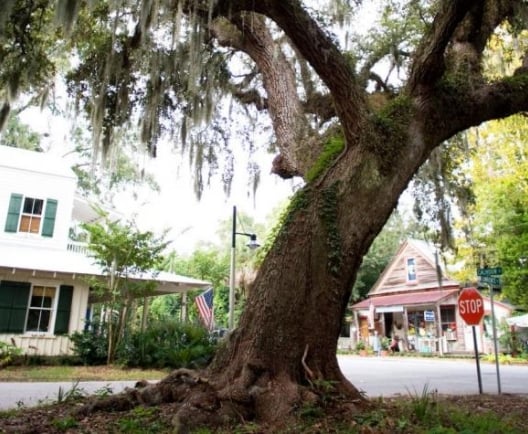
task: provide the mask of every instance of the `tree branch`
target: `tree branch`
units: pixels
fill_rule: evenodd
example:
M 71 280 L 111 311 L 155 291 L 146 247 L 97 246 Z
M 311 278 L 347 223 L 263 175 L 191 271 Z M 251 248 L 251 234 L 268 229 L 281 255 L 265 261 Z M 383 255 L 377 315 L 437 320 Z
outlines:
M 238 88 L 233 85 L 232 95 L 241 103 L 245 105 L 254 105 L 257 110 L 260 111 L 266 110 L 269 108 L 267 98 L 263 97 L 256 89 L 244 90 Z
M 474 46 L 479 54 L 483 52 L 491 36 L 499 25 L 504 22 L 505 19 L 514 17 L 519 8 L 523 8 L 526 13 L 526 6 L 523 1 L 515 0 L 486 0 L 471 9 L 463 23 L 457 29 L 454 36 L 454 41 L 466 41 Z
M 273 171 L 283 177 L 290 177 L 304 174 L 311 165 L 316 154 L 308 156 L 303 144 L 311 132 L 301 102 L 297 93 L 297 86 L 295 72 L 289 61 L 274 40 L 263 16 L 258 14 L 242 12 L 230 16 L 229 22 L 222 18 L 218 18 L 209 25 L 219 42 L 224 45 L 230 45 L 248 55 L 256 64 L 262 79 L 267 96 L 265 103 L 270 115 L 273 125 L 277 144 L 282 156 L 273 166 Z M 245 101 L 257 102 L 258 95 L 256 91 L 251 93 L 246 92 L 237 96 L 241 97 L 252 97 Z M 257 107 L 264 108 L 264 102 L 260 101 Z M 318 150 L 314 147 L 313 152 Z
M 429 87 L 437 82 L 442 76 L 446 68 L 444 56 L 446 48 L 452 37 L 457 27 L 472 7 L 480 2 L 476 0 L 444 0 L 438 13 L 435 18 L 430 32 L 418 52 L 410 74 L 408 85 L 411 93 L 421 93 L 423 87 Z
M 505 1 L 487 0 L 473 7 L 462 22 L 457 28 L 453 36 L 450 47 L 447 53 L 448 68 L 450 73 L 468 77 L 468 79 L 473 81 L 482 80 L 482 55 L 486 47 L 490 37 L 495 31 L 497 27 L 507 19 L 512 17 L 515 13 L 517 1 Z
M 336 112 L 333 100 L 330 94 L 322 94 L 318 92 L 314 92 L 306 101 L 304 105 L 304 108 L 307 113 L 315 114 L 319 119 L 319 123 L 323 124 L 328 121 L 332 118 L 336 116 Z
M 274 21 L 285 33 L 295 46 L 298 51 L 310 64 L 329 89 L 334 99 L 336 111 L 341 121 L 349 143 L 357 141 L 357 134 L 366 112 L 365 92 L 358 84 L 353 70 L 330 37 L 324 33 L 315 20 L 311 17 L 298 0 L 285 1 L 281 0 L 236 0 L 232 1 L 224 0 L 218 3 L 213 15 L 231 17 L 235 13 L 243 11 L 252 11 L 266 16 Z
M 454 95 L 450 92 L 444 92 L 435 103 L 445 107 L 450 107 L 449 111 L 444 111 L 436 116 L 432 112 L 426 121 L 436 126 L 429 129 L 440 136 L 433 139 L 441 142 L 459 132 L 478 125 L 486 121 L 504 118 L 514 114 L 528 110 L 528 72 L 524 72 L 491 84 L 486 84 L 464 92 L 460 90 Z M 438 128 L 441 124 L 445 128 Z

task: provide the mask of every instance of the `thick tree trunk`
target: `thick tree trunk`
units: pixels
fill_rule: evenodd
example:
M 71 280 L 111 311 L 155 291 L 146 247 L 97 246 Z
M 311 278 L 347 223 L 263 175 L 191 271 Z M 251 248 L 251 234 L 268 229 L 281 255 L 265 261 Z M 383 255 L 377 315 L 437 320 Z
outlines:
M 343 270 L 332 261 L 339 259 L 338 244 L 339 234 L 329 234 L 323 218 L 336 219 L 338 210 L 324 207 L 328 192 L 322 189 L 305 191 L 307 202 L 299 201 L 299 208 L 293 211 L 292 219 L 283 230 L 275 246 L 266 259 L 253 285 L 239 326 L 229 338 L 228 344 L 217 356 L 209 370 L 226 397 L 242 397 L 256 391 L 253 395 L 258 418 L 282 420 L 302 399 L 302 391 L 293 385 L 312 385 L 318 381 L 336 382 L 340 391 L 347 392 L 355 399 L 361 399 L 360 393 L 343 378 L 337 363 L 336 352 L 337 340 L 345 307 L 350 294 L 351 282 L 360 260 L 359 252 L 349 256 L 347 269 Z M 332 272 L 334 266 L 340 269 Z
M 224 397 L 246 399 L 250 395 L 254 401 L 258 416 L 267 420 L 283 418 L 302 398 L 302 388 L 292 386 L 312 385 L 318 381 L 335 382 L 337 390 L 356 400 L 362 400 L 361 393 L 343 377 L 337 362 L 336 348 L 343 317 L 354 281 L 363 256 L 397 203 L 399 196 L 423 158 L 423 143 L 411 141 L 400 145 L 409 151 L 405 154 L 398 152 L 386 159 L 399 158 L 398 171 L 393 170 L 389 161 L 377 162 L 370 152 L 359 153 L 360 146 L 348 151 L 316 181 L 309 185 L 294 198 L 291 211 L 272 249 L 264 261 L 252 288 L 238 328 L 231 334 L 227 346 L 220 351 L 210 368 L 210 373 Z M 366 131 L 373 129 L 371 124 L 361 136 L 368 140 L 388 140 L 380 136 Z M 383 142 L 369 146 L 385 146 Z

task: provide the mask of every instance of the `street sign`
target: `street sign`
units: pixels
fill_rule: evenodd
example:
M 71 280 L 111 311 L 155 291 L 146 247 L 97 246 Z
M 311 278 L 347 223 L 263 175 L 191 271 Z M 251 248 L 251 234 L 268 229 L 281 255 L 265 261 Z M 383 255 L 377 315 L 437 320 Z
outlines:
M 502 268 L 500 267 L 495 267 L 491 268 L 478 268 L 477 271 L 477 276 L 491 276 L 502 275 Z
M 480 279 L 481 282 L 484 283 L 491 285 L 493 287 L 500 287 L 501 284 L 500 279 L 499 277 L 489 276 L 481 276 Z
M 464 288 L 461 292 L 458 298 L 459 315 L 463 318 L 467 325 L 478 325 L 480 322 L 484 314 L 484 302 L 482 297 L 476 288 Z
M 479 324 L 484 314 L 484 302 L 482 297 L 476 288 L 464 288 L 459 295 L 458 300 L 459 315 L 463 318 L 467 325 L 472 326 L 473 343 L 475 354 L 479 392 L 481 394 L 483 393 L 482 386 L 482 379 L 481 375 L 476 332 L 476 328 L 475 326 Z

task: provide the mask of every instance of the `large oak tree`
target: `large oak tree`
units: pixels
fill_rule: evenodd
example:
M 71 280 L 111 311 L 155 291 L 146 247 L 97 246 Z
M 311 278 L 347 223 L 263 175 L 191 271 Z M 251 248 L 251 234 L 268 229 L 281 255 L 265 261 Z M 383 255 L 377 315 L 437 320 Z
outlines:
M 137 116 L 136 107 L 141 106 L 141 137 L 155 154 L 156 139 L 177 124 L 182 142 L 199 143 L 196 160 L 206 159 L 211 143 L 222 146 L 222 123 L 214 120 L 214 102 L 221 92 L 229 92 L 238 100 L 270 115 L 277 152 L 272 171 L 283 178 L 302 177 L 306 183 L 293 200 L 287 217 L 253 284 L 241 321 L 203 376 L 193 378 L 195 392 L 190 392 L 181 371 L 135 395 L 138 403 L 186 399 L 175 419 L 179 427 L 203 421 L 221 421 L 226 414 L 272 422 L 285 419 L 303 401 L 317 398 L 317 386 L 324 382 L 359 404 L 363 399 L 359 391 L 342 376 L 336 359 L 336 346 L 342 319 L 362 258 L 390 215 L 407 184 L 432 151 L 455 134 L 489 120 L 506 117 L 528 109 L 528 59 L 511 75 L 491 80 L 482 73 L 482 60 L 488 42 L 500 25 L 516 31 L 522 30 L 525 2 L 518 0 L 439 0 L 421 10 L 419 2 L 400 2 L 420 18 L 421 38 L 380 43 L 365 53 L 343 51 L 305 0 L 218 0 L 214 1 L 154 0 L 111 2 L 92 0 L 90 9 L 83 8 L 84 2 L 59 0 L 59 15 L 70 38 L 59 42 L 75 49 L 81 63 L 68 76 L 71 94 L 90 115 L 95 143 L 105 150 L 115 140 L 115 129 Z M 35 77 L 23 71 L 15 81 L 8 72 L 25 68 L 26 63 L 12 64 L 6 56 L 3 80 L 10 84 L 2 113 L 8 112 L 15 90 L 27 83 L 43 84 L 46 72 L 54 70 L 47 61 Z M 41 8 L 40 21 L 27 29 L 28 37 L 24 40 L 23 27 L 10 29 L 20 44 L 33 43 L 45 59 L 50 52 L 47 39 L 35 37 L 35 26 L 44 21 L 52 2 L 41 0 L 30 3 Z M 391 84 L 372 72 L 372 67 L 390 54 L 406 72 L 403 84 Z M 241 51 L 252 61 L 243 78 L 231 75 L 226 58 Z M 14 17 L 23 17 L 20 0 L 6 2 Z M 210 120 L 208 142 L 204 144 L 203 125 Z M 9 34 L 11 20 L 0 20 L 5 34 Z M 369 93 L 369 84 L 377 86 L 378 94 Z M 358 23 L 344 20 L 343 25 L 353 28 Z M 331 5 L 343 6 L 350 2 L 332 1 Z M 201 126 L 200 134 L 191 128 Z

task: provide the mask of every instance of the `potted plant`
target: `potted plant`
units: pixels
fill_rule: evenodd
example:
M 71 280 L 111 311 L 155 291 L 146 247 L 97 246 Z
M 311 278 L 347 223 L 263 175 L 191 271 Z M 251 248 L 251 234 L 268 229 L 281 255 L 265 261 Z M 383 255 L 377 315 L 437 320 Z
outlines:
M 388 355 L 389 352 L 390 340 L 388 337 L 384 336 L 385 337 L 382 337 L 380 342 L 381 352 L 381 356 L 385 356 Z
M 359 354 L 361 356 L 366 356 L 367 354 L 367 348 L 365 342 L 361 340 L 359 340 L 356 344 L 356 350 Z

